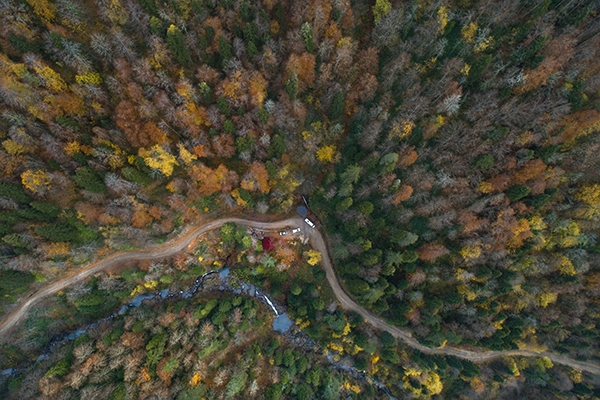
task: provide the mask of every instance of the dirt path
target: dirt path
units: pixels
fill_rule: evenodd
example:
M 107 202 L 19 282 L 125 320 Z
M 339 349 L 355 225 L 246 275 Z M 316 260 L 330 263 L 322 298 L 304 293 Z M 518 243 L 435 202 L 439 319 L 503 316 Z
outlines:
M 137 251 L 116 253 L 112 256 L 94 263 L 75 274 L 50 284 L 46 287 L 28 296 L 0 325 L 0 337 L 4 336 L 7 331 L 19 323 L 26 315 L 29 309 L 43 298 L 53 294 L 77 282 L 84 280 L 99 271 L 123 261 L 138 259 L 158 259 L 168 257 L 186 250 L 189 245 L 197 236 L 218 228 L 228 222 L 233 222 L 239 225 L 265 230 L 280 230 L 287 227 L 304 227 L 304 231 L 308 233 L 313 248 L 322 253 L 322 265 L 326 273 L 327 279 L 336 297 L 343 308 L 356 312 L 362 316 L 364 320 L 379 329 L 386 331 L 403 341 L 410 346 L 426 354 L 437 354 L 453 356 L 478 363 L 508 356 L 547 357 L 556 363 L 600 375 L 600 366 L 592 363 L 578 361 L 558 354 L 525 350 L 494 351 L 484 350 L 467 350 L 453 347 L 435 348 L 429 348 L 419 343 L 409 332 L 388 324 L 382 319 L 356 303 L 342 288 L 337 278 L 331 262 L 325 240 L 320 232 L 316 229 L 308 228 L 299 216 L 274 222 L 261 222 L 235 218 L 223 218 L 198 226 L 193 227 L 179 237 L 160 246 Z

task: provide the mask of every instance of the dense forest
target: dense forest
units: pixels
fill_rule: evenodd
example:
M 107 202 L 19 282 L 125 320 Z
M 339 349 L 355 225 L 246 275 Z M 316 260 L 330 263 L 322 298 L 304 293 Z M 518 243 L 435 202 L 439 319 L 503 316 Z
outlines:
M 241 1 L 223 0 L 0 0 L 0 301 L 5 316 L 19 298 L 108 254 L 160 244 L 189 225 L 227 214 L 267 220 L 292 214 L 304 195 L 327 239 L 339 279 L 358 303 L 432 347 L 451 345 L 495 350 L 522 349 L 546 350 L 599 364 L 600 312 L 600 134 L 600 2 L 593 0 L 416 0 L 412 1 L 286 0 Z M 507 397 L 522 389 L 531 397 L 584 398 L 600 395 L 598 378 L 536 360 L 501 360 L 484 365 L 421 355 L 387 337 L 385 343 L 356 317 L 336 309 L 320 275 L 318 255 L 299 242 L 265 251 L 245 233 L 230 227 L 208 241 L 211 262 L 232 263 L 237 278 L 262 286 L 284 305 L 300 327 L 325 347 L 331 335 L 350 363 L 370 372 L 398 396 Z M 65 369 L 40 380 L 55 388 L 46 397 L 81 398 L 83 386 L 62 390 L 71 367 L 86 360 L 74 353 L 78 347 L 107 361 L 110 342 L 99 336 L 60 351 Z M 90 319 L 104 314 L 149 282 L 171 285 L 176 271 L 197 265 L 172 261 L 177 267 L 144 266 L 128 278 L 132 287 L 114 289 Z M 229 367 L 246 384 L 273 334 L 266 334 L 240 351 L 245 367 Z M 81 287 L 67 308 L 34 313 L 69 320 L 50 329 L 54 333 L 88 320 L 69 314 L 75 299 L 98 291 L 96 282 Z M 136 355 L 145 340 L 165 335 L 171 322 L 152 323 L 154 316 L 139 320 L 154 333 L 131 332 L 115 322 L 119 335 L 140 336 L 130 350 Z M 6 369 L 19 363 L 15 348 L 0 348 L 0 362 Z M 44 342 L 42 334 L 22 340 L 27 358 Z M 109 384 L 103 398 L 129 395 L 128 385 Z M 166 363 L 185 363 L 175 340 Z M 231 326 L 212 324 L 220 341 Z M 96 383 L 122 375 L 119 365 Z M 234 397 L 240 392 L 223 388 L 216 396 Z M 7 387 L 16 395 L 20 380 L 14 378 Z M 301 386 L 308 396 L 324 388 Z M 365 396 L 364 387 L 344 395 Z M 279 394 L 299 398 L 295 388 Z M 180 384 L 191 378 L 183 374 L 173 378 Z M 142 398 L 155 389 L 143 389 L 135 395 Z M 153 375 L 147 386 L 160 385 Z

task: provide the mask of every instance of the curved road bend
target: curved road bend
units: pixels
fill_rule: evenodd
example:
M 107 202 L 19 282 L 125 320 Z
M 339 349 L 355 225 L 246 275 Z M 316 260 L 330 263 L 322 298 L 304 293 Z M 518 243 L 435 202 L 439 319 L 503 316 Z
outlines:
M 304 221 L 299 216 L 274 222 L 261 222 L 235 218 L 223 218 L 192 228 L 181 236 L 160 246 L 137 251 L 121 252 L 92 264 L 74 275 L 61 279 L 30 295 L 0 324 L 0 335 L 4 334 L 22 320 L 29 309 L 41 299 L 57 292 L 74 283 L 84 280 L 95 273 L 120 262 L 138 259 L 158 259 L 168 257 L 178 253 L 184 251 L 197 236 L 221 227 L 224 223 L 231 222 L 253 228 L 267 230 L 278 230 L 293 226 L 304 226 Z M 426 354 L 437 354 L 453 356 L 478 363 L 508 356 L 547 357 L 554 362 L 594 374 L 600 375 L 600 366 L 592 363 L 579 361 L 554 353 L 525 350 L 494 351 L 486 350 L 468 350 L 454 347 L 434 348 L 427 347 L 419 343 L 409 332 L 388 324 L 382 319 L 356 303 L 342 288 L 335 274 L 324 238 L 318 230 L 306 228 L 313 248 L 322 253 L 322 263 L 328 281 L 336 297 L 343 308 L 356 312 L 367 322 L 379 329 L 385 331 L 402 340 L 410 346 Z

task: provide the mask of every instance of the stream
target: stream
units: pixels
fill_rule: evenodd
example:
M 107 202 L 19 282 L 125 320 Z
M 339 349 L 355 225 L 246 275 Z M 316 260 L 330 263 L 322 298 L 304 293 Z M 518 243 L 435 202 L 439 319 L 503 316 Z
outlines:
M 65 332 L 55 336 L 42 348 L 41 353 L 35 362 L 46 360 L 54 347 L 76 339 L 85 334 L 90 330 L 112 320 L 116 317 L 126 314 L 129 309 L 140 307 L 145 300 L 156 301 L 162 301 L 172 299 L 187 299 L 193 297 L 203 286 L 204 282 L 209 275 L 218 274 L 222 282 L 218 287 L 218 291 L 226 291 L 236 294 L 241 294 L 253 297 L 271 308 L 275 316 L 272 325 L 273 330 L 286 337 L 295 344 L 323 354 L 323 348 L 301 330 L 297 328 L 292 334 L 289 329 L 295 324 L 285 312 L 280 313 L 275 305 L 269 297 L 253 284 L 243 282 L 237 287 L 233 287 L 229 282 L 230 269 L 226 266 L 218 270 L 211 270 L 198 277 L 188 289 L 171 293 L 169 289 L 165 289 L 151 293 L 140 294 L 132 298 L 130 302 L 122 306 L 116 311 L 105 317 L 69 333 Z M 349 374 L 356 379 L 361 380 L 373 385 L 391 399 L 395 399 L 383 384 L 375 380 L 364 372 L 352 367 L 338 362 L 333 359 L 332 353 L 326 351 L 328 361 L 336 368 Z M 28 370 L 31 366 L 20 368 L 11 368 L 0 371 L 0 376 L 16 376 Z

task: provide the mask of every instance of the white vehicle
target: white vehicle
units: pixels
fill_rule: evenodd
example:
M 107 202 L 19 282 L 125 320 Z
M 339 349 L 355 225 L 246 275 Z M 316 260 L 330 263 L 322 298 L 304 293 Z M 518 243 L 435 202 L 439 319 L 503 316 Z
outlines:
M 300 232 L 301 229 L 300 228 L 296 228 L 292 230 L 291 233 L 291 234 L 295 234 L 299 232 Z
M 311 228 L 315 228 L 315 224 L 307 218 L 304 219 L 304 220 Z
M 280 230 L 279 235 L 284 236 L 288 235 L 288 232 L 286 231 L 281 231 Z

